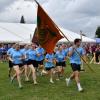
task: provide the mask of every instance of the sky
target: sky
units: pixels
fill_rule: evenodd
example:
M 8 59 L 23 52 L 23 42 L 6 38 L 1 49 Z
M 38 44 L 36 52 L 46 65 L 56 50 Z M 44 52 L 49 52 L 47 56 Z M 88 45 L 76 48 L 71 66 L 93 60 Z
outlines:
M 42 6 L 48 14 L 58 26 L 59 26 L 74 32 L 80 33 L 80 30 L 82 30 L 84 34 L 85 34 L 89 37 L 92 37 L 92 39 L 95 35 L 95 33 L 97 26 L 100 26 L 100 0 L 38 0 L 38 1 Z M 20 19 L 23 14 L 24 16 L 26 23 L 34 23 L 35 25 L 36 21 L 37 7 L 36 3 L 31 0 L 0 0 L 0 22 L 18 22 L 16 23 L 20 22 Z

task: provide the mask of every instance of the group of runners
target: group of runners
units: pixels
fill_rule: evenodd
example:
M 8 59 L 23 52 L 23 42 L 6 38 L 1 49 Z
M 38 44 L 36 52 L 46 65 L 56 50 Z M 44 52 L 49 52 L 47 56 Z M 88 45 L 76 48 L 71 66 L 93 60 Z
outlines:
M 69 78 L 64 79 L 66 80 L 67 87 L 70 84 L 71 80 L 75 79 L 77 86 L 79 92 L 83 91 L 83 89 L 80 83 L 80 79 L 81 61 L 80 55 L 83 56 L 85 56 L 85 51 L 81 46 L 81 40 L 79 39 L 75 39 L 73 45 L 69 47 L 67 45 L 63 44 L 55 47 L 55 49 L 53 53 L 46 53 L 46 52 L 39 44 L 38 46 L 34 43 L 33 43 L 29 45 L 25 45 L 22 47 L 21 48 L 19 44 L 16 44 L 12 45 L 12 47 L 8 49 L 7 53 L 7 57 L 9 61 L 9 76 L 12 82 L 15 80 L 13 79 L 17 79 L 19 88 L 23 88 L 23 87 L 21 78 L 23 73 L 25 80 L 26 81 L 30 81 L 30 76 L 32 76 L 33 83 L 34 85 L 38 84 L 37 78 L 38 80 L 38 74 L 42 75 L 46 75 L 50 77 L 50 78 L 49 82 L 53 84 L 54 84 L 55 79 L 58 80 L 60 80 L 60 77 L 64 75 L 64 71 L 68 60 L 69 58 L 71 66 L 73 72 L 72 73 Z

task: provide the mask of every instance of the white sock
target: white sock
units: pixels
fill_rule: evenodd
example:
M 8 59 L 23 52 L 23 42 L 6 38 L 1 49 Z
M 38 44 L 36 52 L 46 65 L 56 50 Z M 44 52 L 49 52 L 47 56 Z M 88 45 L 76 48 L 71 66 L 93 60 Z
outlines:
M 69 78 L 65 78 L 68 80 L 69 83 L 71 80 L 70 76 Z
M 52 77 L 51 79 L 50 77 L 50 81 L 53 81 Z
M 70 83 L 71 79 L 71 78 L 69 77 L 68 79 Z
M 77 85 L 78 89 L 82 89 L 81 85 L 79 84 L 81 83 L 77 83 Z
M 66 78 L 66 82 L 67 86 L 69 86 L 71 79 L 72 78 Z

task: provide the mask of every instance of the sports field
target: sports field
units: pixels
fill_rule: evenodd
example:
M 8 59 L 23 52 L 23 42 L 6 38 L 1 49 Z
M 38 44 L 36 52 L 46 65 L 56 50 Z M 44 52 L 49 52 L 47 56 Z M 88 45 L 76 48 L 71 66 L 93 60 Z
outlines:
M 64 77 L 59 81 L 55 81 L 55 84 L 50 84 L 48 80 L 49 80 L 47 76 L 39 76 L 38 79 L 39 84 L 37 85 L 33 85 L 32 82 L 24 82 L 23 80 L 23 84 L 24 88 L 22 89 L 18 89 L 16 79 L 13 84 L 11 83 L 8 77 L 7 70 L 8 66 L 7 63 L 3 63 L 5 64 L 0 64 L 0 100 L 100 100 L 100 65 L 91 65 L 94 70 L 95 70 L 95 73 L 93 73 L 86 68 L 86 72 L 82 72 L 81 75 L 81 83 L 84 89 L 84 91 L 83 93 L 79 93 L 77 90 L 75 82 L 72 82 L 70 85 L 70 87 L 66 87 L 65 81 L 65 77 Z M 65 76 L 69 76 L 71 72 L 70 66 L 69 64 L 66 68 L 66 71 Z

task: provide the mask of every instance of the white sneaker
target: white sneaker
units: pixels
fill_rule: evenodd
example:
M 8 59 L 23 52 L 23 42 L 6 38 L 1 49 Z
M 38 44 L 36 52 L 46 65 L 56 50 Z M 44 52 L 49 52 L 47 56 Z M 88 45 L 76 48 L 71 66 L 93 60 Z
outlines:
M 13 83 L 14 79 L 12 76 L 10 80 L 11 82 L 12 83 Z
M 59 81 L 61 79 L 57 78 L 56 81 Z
M 46 74 L 48 73 L 44 70 L 42 70 L 42 73 Z
M 79 88 L 78 90 L 79 92 L 83 92 L 83 88 Z
M 42 70 L 41 75 L 42 76 L 47 74 L 48 73 L 44 70 Z
M 19 89 L 22 89 L 24 87 L 21 85 L 20 84 Z
M 68 87 L 70 83 L 70 79 L 66 78 L 65 80 L 67 85 Z
M 50 80 L 50 83 L 54 84 L 54 81 L 52 80 Z
M 29 82 L 29 79 L 27 78 L 24 80 L 27 82 Z
M 34 81 L 34 85 L 37 85 L 39 83 L 35 82 Z

